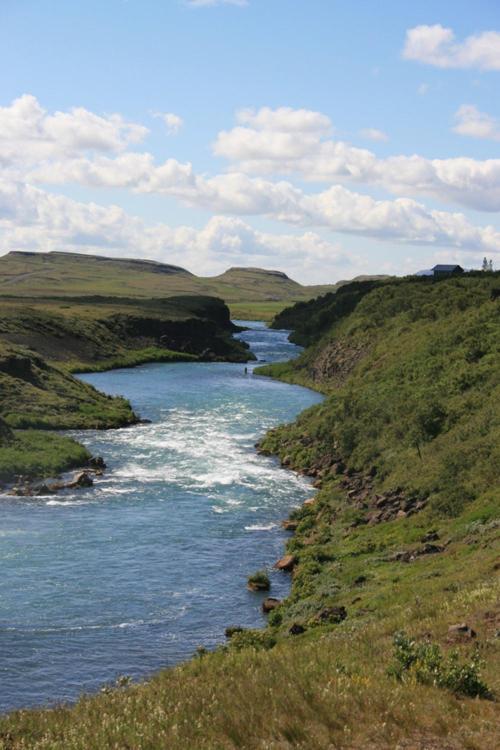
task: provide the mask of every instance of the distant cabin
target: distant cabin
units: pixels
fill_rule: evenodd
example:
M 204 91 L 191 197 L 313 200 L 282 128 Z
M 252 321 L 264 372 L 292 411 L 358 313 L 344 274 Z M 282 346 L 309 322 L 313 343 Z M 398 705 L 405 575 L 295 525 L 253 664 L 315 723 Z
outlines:
M 450 265 L 442 264 L 440 265 L 436 265 L 431 269 L 434 276 L 439 276 L 453 274 L 459 274 L 464 273 L 464 269 L 459 265 Z

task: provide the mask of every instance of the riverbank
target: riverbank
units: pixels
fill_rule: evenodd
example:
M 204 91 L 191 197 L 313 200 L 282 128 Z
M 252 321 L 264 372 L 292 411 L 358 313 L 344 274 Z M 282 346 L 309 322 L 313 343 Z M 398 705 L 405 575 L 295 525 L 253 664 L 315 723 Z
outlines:
M 233 337 L 238 328 L 231 323 L 228 308 L 221 300 L 191 296 L 158 300 L 98 297 L 4 299 L 0 303 L 0 388 L 1 392 L 0 419 L 4 427 L 0 432 L 0 481 L 11 482 L 19 475 L 37 480 L 81 465 L 85 455 L 82 447 L 55 433 L 45 441 L 42 434 L 34 434 L 39 430 L 111 429 L 136 424 L 139 419 L 126 399 L 104 395 L 73 375 L 77 373 L 111 370 L 120 367 L 134 367 L 150 362 L 184 362 L 231 361 L 244 363 L 254 358 L 244 344 Z
M 289 420 L 320 398 L 311 391 L 252 376 L 253 364 L 209 363 L 155 364 L 82 376 L 86 381 L 109 395 L 120 392 L 151 422 L 112 431 L 75 431 L 70 434 L 93 454 L 104 457 L 108 467 L 102 476 L 94 476 L 94 485 L 33 498 L 2 498 L 3 517 L 0 552 L 4 574 L 0 583 L 5 629 L 0 629 L 0 648 L 4 654 L 0 708 L 26 707 L 58 700 L 76 700 L 82 691 L 95 692 L 122 673 L 140 681 L 159 669 L 191 657 L 200 644 L 211 650 L 224 642 L 224 629 L 232 624 L 251 629 L 264 625 L 260 596 L 246 591 L 246 576 L 261 565 L 271 566 L 281 553 L 286 535 L 279 524 L 290 508 L 311 496 L 309 482 L 281 470 L 275 460 L 256 456 L 254 444 L 267 428 Z M 291 358 L 297 351 L 284 334 L 261 327 L 241 333 L 260 359 Z M 289 591 L 289 576 L 271 572 L 273 594 L 283 599 Z
M 356 291 L 345 309 L 342 299 L 317 301 L 318 308 L 333 302 L 332 309 L 303 309 L 307 325 L 317 312 L 324 328 L 320 335 L 304 330 L 311 346 L 294 365 L 278 365 L 263 372 L 319 388 L 329 398 L 303 413 L 293 424 L 270 431 L 260 448 L 279 457 L 285 466 L 311 474 L 319 486 L 317 497 L 290 516 L 297 525 L 287 547 L 294 560 L 291 594 L 270 615 L 267 630 L 246 629 L 215 654 L 202 652 L 189 663 L 161 673 L 148 683 L 81 700 L 74 708 L 45 712 L 23 712 L 5 719 L 0 731 L 8 732 L 12 747 L 96 748 L 117 746 L 154 747 L 158 740 L 170 748 L 324 748 L 329 746 L 349 749 L 478 750 L 498 744 L 498 629 L 500 623 L 498 573 L 498 403 L 498 310 L 490 292 L 495 276 L 430 283 L 411 281 Z

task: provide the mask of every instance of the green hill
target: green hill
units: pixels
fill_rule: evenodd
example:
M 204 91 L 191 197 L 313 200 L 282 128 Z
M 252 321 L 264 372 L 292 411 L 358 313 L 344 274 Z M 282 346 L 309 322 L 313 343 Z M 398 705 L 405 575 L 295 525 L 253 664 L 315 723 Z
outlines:
M 291 595 L 271 612 L 267 629 L 235 632 L 227 644 L 212 655 L 201 650 L 194 659 L 134 687 L 119 685 L 96 696 L 82 698 L 75 707 L 16 712 L 0 720 L 1 749 L 94 750 L 106 748 L 238 749 L 453 750 L 478 750 L 498 746 L 499 653 L 500 405 L 500 274 L 469 274 L 460 278 L 396 280 L 350 284 L 336 293 L 284 311 L 275 325 L 295 325 L 295 336 L 309 347 L 295 363 L 263 367 L 259 372 L 322 390 L 326 400 L 303 413 L 294 423 L 271 431 L 261 442 L 260 450 L 280 456 L 284 465 L 314 477 L 318 494 L 290 515 L 287 565 L 293 570 Z
M 0 297 L 11 294 L 18 296 L 86 296 L 90 295 L 140 297 L 152 298 L 185 295 L 199 295 L 220 297 L 230 306 L 232 317 L 239 318 L 247 316 L 270 319 L 285 306 L 297 300 L 311 299 L 319 294 L 335 289 L 335 285 L 313 286 L 304 286 L 290 279 L 283 272 L 249 268 L 232 268 L 221 275 L 213 277 L 199 277 L 180 267 L 146 260 L 109 258 L 101 256 L 59 252 L 41 253 L 13 251 L 0 258 Z
M 0 417 L 15 432 L 0 443 L 0 479 L 8 481 L 17 475 L 42 476 L 82 464 L 83 449 L 74 442 L 56 435 L 48 437 L 36 434 L 32 430 L 102 428 L 120 427 L 138 421 L 129 404 L 122 398 L 110 398 L 72 376 L 72 372 L 93 371 L 160 361 L 246 361 L 252 357 L 245 345 L 233 338 L 234 329 L 227 306 L 220 299 L 191 295 L 164 299 L 113 297 L 0 297 Z

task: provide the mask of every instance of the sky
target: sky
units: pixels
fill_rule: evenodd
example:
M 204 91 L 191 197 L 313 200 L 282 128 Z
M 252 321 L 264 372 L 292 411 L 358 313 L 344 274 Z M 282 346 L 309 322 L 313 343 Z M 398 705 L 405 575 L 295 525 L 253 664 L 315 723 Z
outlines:
M 185 0 L 0 0 L 0 255 L 12 250 L 65 251 L 144 258 L 180 265 L 199 275 L 216 275 L 231 266 L 257 266 L 282 270 L 302 283 L 326 283 L 363 274 L 382 273 L 407 274 L 440 263 L 458 263 L 467 268 L 480 267 L 485 255 L 500 269 L 500 3 L 496 0 L 419 0 L 418 4 L 389 0 Z

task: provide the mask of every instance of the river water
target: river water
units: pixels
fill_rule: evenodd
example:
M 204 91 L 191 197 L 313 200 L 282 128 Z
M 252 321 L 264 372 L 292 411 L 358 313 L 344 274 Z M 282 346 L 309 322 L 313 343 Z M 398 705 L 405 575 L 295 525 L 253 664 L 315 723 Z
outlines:
M 265 622 L 260 611 L 261 595 L 246 590 L 246 577 L 255 570 L 271 566 L 282 553 L 286 536 L 279 522 L 311 493 L 309 482 L 280 467 L 274 459 L 256 454 L 253 443 L 269 428 L 292 418 L 322 397 L 308 390 L 253 375 L 253 365 L 214 363 L 176 363 L 151 365 L 80 376 L 101 390 L 128 397 L 136 411 L 153 423 L 113 431 L 73 433 L 95 455 L 104 456 L 109 468 L 91 489 L 36 499 L 1 498 L 0 547 L 0 710 L 74 700 L 81 692 L 94 691 L 123 674 L 139 679 L 192 655 L 199 644 L 209 648 L 224 641 L 225 626 L 259 627 Z M 270 330 L 260 323 L 247 323 L 252 329 L 240 334 L 260 360 L 277 361 L 297 356 L 299 349 L 287 341 L 287 332 Z M 270 570 L 273 596 L 286 596 L 289 586 L 288 575 Z

